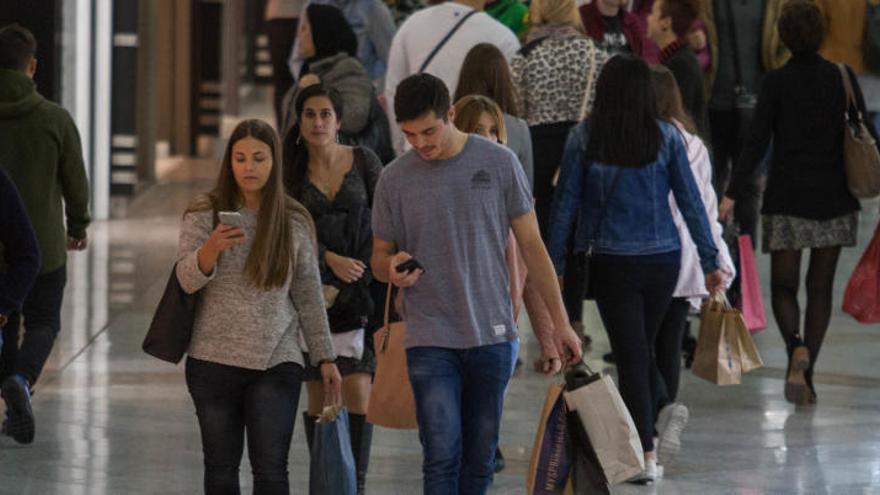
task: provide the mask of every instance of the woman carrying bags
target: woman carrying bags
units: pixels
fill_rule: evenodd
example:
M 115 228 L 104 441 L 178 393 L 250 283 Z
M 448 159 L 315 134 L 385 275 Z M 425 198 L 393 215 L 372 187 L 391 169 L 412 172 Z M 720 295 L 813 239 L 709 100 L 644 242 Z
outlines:
M 342 375 L 342 403 L 348 410 L 350 438 L 356 468 L 358 492 L 363 493 L 369 460 L 373 427 L 366 420 L 366 411 L 376 364 L 368 322 L 375 306 L 371 296 L 372 276 L 368 266 L 372 250 L 372 232 L 370 228 L 371 199 L 381 170 L 381 162 L 370 149 L 337 144 L 336 138 L 344 113 L 341 98 L 336 92 L 317 84 L 301 90 L 295 103 L 297 121 L 285 143 L 284 183 L 287 191 L 308 209 L 315 221 L 318 243 L 318 260 L 330 327 L 337 356 L 336 363 Z M 310 450 L 316 421 L 321 412 L 326 391 L 318 368 L 306 365 L 305 378 L 308 394 L 308 410 L 302 414 Z
M 670 193 L 669 200 L 673 216 L 681 241 L 681 267 L 672 300 L 659 328 L 654 346 L 656 363 L 656 369 L 654 381 L 656 388 L 654 393 L 659 457 L 664 463 L 680 449 L 680 436 L 690 416 L 686 406 L 677 402 L 681 370 L 682 343 L 687 327 L 687 316 L 692 309 L 699 310 L 702 300 L 709 296 L 704 279 L 697 248 L 687 228 L 674 196 Z M 711 229 L 712 238 L 718 250 L 718 263 L 724 278 L 724 288 L 729 287 L 736 273 L 729 251 L 722 238 L 723 229 L 718 220 L 717 200 L 712 183 L 712 169 L 708 151 L 702 140 L 696 135 L 697 131 L 695 124 L 684 108 L 680 91 L 675 77 L 669 68 L 658 65 L 651 67 L 651 80 L 657 106 L 658 117 L 675 125 L 684 142 L 690 167 L 693 173 Z
M 546 241 L 550 208 L 553 200 L 554 178 L 558 171 L 569 129 L 588 114 L 592 104 L 596 80 L 607 56 L 585 33 L 575 0 L 532 0 L 530 7 L 530 27 L 525 44 L 511 62 L 513 79 L 518 91 L 521 116 L 527 121 L 531 133 L 534 157 L 534 185 L 535 209 L 542 236 Z M 589 345 L 590 339 L 585 337 L 582 317 L 585 291 L 582 256 L 574 255 L 567 265 L 563 296 L 569 318 L 576 333 Z
M 242 121 L 233 131 L 227 146 L 215 189 L 195 199 L 184 215 L 179 241 L 177 277 L 184 292 L 200 294 L 186 366 L 186 382 L 195 405 L 201 431 L 205 467 L 204 486 L 206 494 L 240 493 L 238 473 L 246 435 L 256 493 L 289 493 L 288 456 L 305 363 L 299 343 L 302 338 L 311 350 L 311 364 L 319 367 L 328 403 L 340 403 L 340 379 L 323 303 L 315 249 L 314 227 L 306 208 L 284 194 L 278 138 L 270 125 L 260 120 Z M 217 223 L 218 212 L 238 212 L 229 216 L 237 226 Z
M 681 243 L 669 205 L 668 195 L 672 192 L 696 245 L 708 293 L 722 289 L 722 276 L 718 268 L 717 253 L 702 200 L 689 165 L 685 147 L 676 126 L 658 119 L 648 64 L 631 56 L 619 54 L 605 64 L 597 82 L 595 103 L 589 118 L 572 129 L 566 145 L 550 223 L 549 252 L 559 274 L 563 274 L 570 245 L 577 252 L 587 253 L 590 283 L 617 362 L 620 392 L 633 418 L 645 453 L 646 469 L 640 480 L 651 482 L 659 476 L 653 439 L 655 423 L 652 384 L 654 369 L 654 341 L 673 295 L 681 265 Z
M 842 246 L 856 245 L 859 202 L 849 191 L 844 166 L 844 114 L 850 110 L 866 115 L 865 105 L 853 71 L 846 67 L 845 73 L 852 83 L 856 105 L 848 106 L 842 70 L 817 54 L 826 33 L 825 21 L 818 7 L 811 1 L 791 0 L 783 7 L 778 23 L 779 36 L 794 55 L 783 67 L 769 72 L 763 80 L 751 131 L 719 209 L 722 220 L 733 210 L 735 201 L 744 197 L 749 173 L 757 170 L 772 139 L 773 146 L 762 210 L 763 250 L 771 254 L 771 289 L 773 313 L 787 347 L 789 358 L 784 395 L 789 402 L 802 405 L 814 403 L 817 399 L 812 379 L 814 367 L 831 317 L 835 273 Z M 809 266 L 805 282 L 807 295 L 803 326 L 804 338 L 800 335 L 801 315 L 798 300 L 802 252 L 810 249 Z M 876 141 L 877 135 L 870 121 L 864 121 Z

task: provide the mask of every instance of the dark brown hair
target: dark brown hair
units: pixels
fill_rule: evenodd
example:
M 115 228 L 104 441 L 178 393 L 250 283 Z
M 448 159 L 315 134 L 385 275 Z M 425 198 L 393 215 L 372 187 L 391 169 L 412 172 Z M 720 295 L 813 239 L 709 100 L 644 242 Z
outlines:
M 488 43 L 481 43 L 474 46 L 465 57 L 460 74 L 458 84 L 452 100 L 457 101 L 468 95 L 482 95 L 494 100 L 498 105 L 502 112 L 512 115 L 518 115 L 518 108 L 516 92 L 507 60 L 496 46 Z
M 682 125 L 686 131 L 692 134 L 696 134 L 696 127 L 691 116 L 687 112 L 684 108 L 681 95 L 680 88 L 673 74 L 666 66 L 660 65 L 651 65 L 651 82 L 657 107 L 658 117 L 668 121 L 676 121 Z
M 812 1 L 802 0 L 789 0 L 782 9 L 778 22 L 778 30 L 781 41 L 794 53 L 813 53 L 818 51 L 826 35 L 826 25 L 820 9 Z
M 10 70 L 23 71 L 27 70 L 29 65 L 36 54 L 37 44 L 33 34 L 27 29 L 17 24 L 11 24 L 0 29 L 0 68 Z
M 232 170 L 232 151 L 234 144 L 243 139 L 251 137 L 265 143 L 271 149 L 272 165 L 269 177 L 263 189 L 255 237 L 245 264 L 245 273 L 255 286 L 262 289 L 283 287 L 295 262 L 295 247 L 291 231 L 291 215 L 297 215 L 309 227 L 314 237 L 314 229 L 311 217 L 306 208 L 285 194 L 282 182 L 282 170 L 281 152 L 278 137 L 271 125 L 259 119 L 249 119 L 239 123 L 233 131 L 228 141 L 215 188 L 211 192 L 196 199 L 188 208 L 187 213 L 206 210 L 235 211 L 242 207 L 243 200 Z
M 655 0 L 662 2 L 661 7 L 661 19 L 668 17 L 671 19 L 672 30 L 677 36 L 681 38 L 687 35 L 695 20 L 699 15 L 701 10 L 699 0 Z

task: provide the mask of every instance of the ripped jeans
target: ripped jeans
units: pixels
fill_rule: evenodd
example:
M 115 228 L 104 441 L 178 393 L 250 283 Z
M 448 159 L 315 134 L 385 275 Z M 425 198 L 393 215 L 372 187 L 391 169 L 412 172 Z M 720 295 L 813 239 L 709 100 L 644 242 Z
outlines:
M 450 349 L 435 347 L 416 347 L 407 350 L 408 371 L 415 398 L 420 439 L 423 449 L 423 491 L 425 495 L 481 495 L 486 493 L 493 475 L 505 391 L 513 372 L 519 346 L 517 341 L 465 349 Z

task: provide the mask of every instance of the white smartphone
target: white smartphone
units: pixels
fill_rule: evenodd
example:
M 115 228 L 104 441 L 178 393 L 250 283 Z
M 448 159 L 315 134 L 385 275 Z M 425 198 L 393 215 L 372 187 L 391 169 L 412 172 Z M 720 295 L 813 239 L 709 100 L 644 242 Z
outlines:
M 240 213 L 236 211 L 219 211 L 218 214 L 219 222 L 224 225 L 238 227 L 242 227 L 242 217 Z

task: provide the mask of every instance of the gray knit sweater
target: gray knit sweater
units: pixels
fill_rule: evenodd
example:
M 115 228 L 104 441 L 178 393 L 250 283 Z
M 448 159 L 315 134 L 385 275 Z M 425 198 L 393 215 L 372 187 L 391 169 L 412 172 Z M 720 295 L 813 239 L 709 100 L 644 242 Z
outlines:
M 257 215 L 253 210 L 241 209 L 246 240 L 244 244 L 226 249 L 219 257 L 212 274 L 205 276 L 198 267 L 197 253 L 213 231 L 212 211 L 190 212 L 184 217 L 179 240 L 177 275 L 183 290 L 189 293 L 200 292 L 189 355 L 194 358 L 242 368 L 263 370 L 285 362 L 295 362 L 303 366 L 303 358 L 299 343 L 299 334 L 302 330 L 313 365 L 327 359 L 335 359 L 323 298 L 314 243 L 305 224 L 295 216 L 291 219 L 296 264 L 283 287 L 270 290 L 255 289 L 247 279 L 243 269 L 256 232 Z

